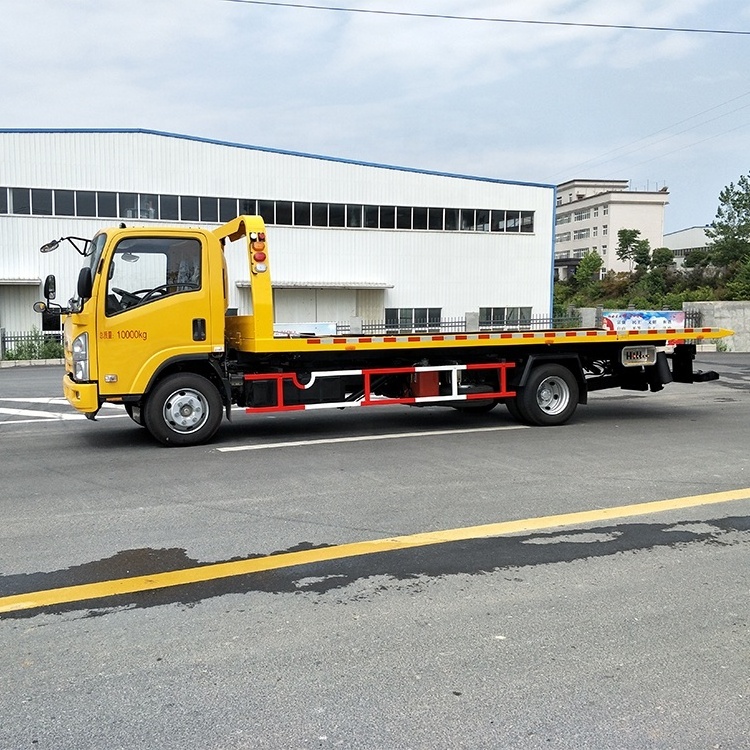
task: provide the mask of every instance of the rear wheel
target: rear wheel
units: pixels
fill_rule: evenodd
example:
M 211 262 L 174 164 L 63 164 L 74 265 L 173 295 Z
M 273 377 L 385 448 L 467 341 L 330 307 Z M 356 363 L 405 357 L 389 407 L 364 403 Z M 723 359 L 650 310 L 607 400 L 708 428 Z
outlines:
M 199 375 L 187 373 L 169 376 L 157 386 L 148 398 L 143 413 L 145 425 L 151 434 L 161 443 L 168 446 L 184 446 L 200 444 L 207 441 L 214 435 L 220 424 L 223 411 L 221 398 L 217 389 L 210 381 Z
M 516 397 L 508 399 L 504 402 L 512 418 L 516 421 L 521 423 L 525 421 L 519 409 Z
M 525 386 L 519 392 L 515 402 L 516 407 L 522 420 L 531 424 L 543 426 L 561 425 L 568 421 L 576 410 L 579 396 L 579 386 L 574 374 L 566 367 L 556 364 L 541 364 L 533 370 Z

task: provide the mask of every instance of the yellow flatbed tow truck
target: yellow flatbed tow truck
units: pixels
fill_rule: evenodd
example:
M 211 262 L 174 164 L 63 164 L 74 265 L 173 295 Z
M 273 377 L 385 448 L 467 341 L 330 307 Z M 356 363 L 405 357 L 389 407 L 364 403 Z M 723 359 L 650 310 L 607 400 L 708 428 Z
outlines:
M 241 216 L 213 230 L 177 227 L 114 227 L 101 230 L 91 240 L 66 236 L 40 248 L 47 253 L 68 239 L 84 258 L 75 295 L 64 308 L 54 304 L 55 278 L 47 276 L 44 302 L 35 303 L 36 311 L 57 310 L 64 316 L 65 371 L 62 390 L 70 404 L 93 420 L 104 403 L 123 404 L 130 417 L 166 446 L 193 445 L 210 440 L 234 405 L 253 413 L 394 405 L 443 406 L 481 413 L 503 402 L 516 420 L 532 425 L 551 426 L 566 423 L 591 391 L 609 388 L 658 391 L 671 381 L 687 383 L 716 379 L 716 372 L 694 372 L 695 342 L 731 336 L 732 331 L 720 328 L 665 328 L 634 331 L 617 331 L 594 328 L 558 330 L 505 330 L 328 336 L 274 334 L 274 309 L 266 229 L 261 216 Z M 244 239 L 247 250 L 253 314 L 228 316 L 227 244 Z M 667 352 L 668 341 L 685 341 Z

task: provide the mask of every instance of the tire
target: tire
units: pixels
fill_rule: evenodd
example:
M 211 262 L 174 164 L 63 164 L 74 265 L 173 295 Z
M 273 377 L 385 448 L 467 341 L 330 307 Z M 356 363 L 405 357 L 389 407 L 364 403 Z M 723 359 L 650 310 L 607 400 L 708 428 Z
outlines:
M 143 412 L 145 426 L 154 438 L 166 446 L 185 446 L 201 444 L 211 439 L 216 432 L 221 422 L 223 410 L 222 400 L 216 387 L 208 380 L 200 375 L 185 373 L 170 376 L 160 383 L 147 398 Z
M 542 364 L 533 369 L 525 386 L 520 390 L 516 399 L 516 406 L 523 421 L 533 425 L 546 426 L 554 426 L 563 424 L 571 418 L 578 405 L 579 391 L 578 383 L 573 373 L 566 367 L 556 364 Z
M 134 404 L 126 403 L 124 407 L 129 417 L 140 427 L 144 427 L 143 412 L 140 406 Z
M 524 423 L 525 421 L 519 409 L 516 396 L 505 400 L 504 402 L 512 418 L 516 421 L 520 423 Z

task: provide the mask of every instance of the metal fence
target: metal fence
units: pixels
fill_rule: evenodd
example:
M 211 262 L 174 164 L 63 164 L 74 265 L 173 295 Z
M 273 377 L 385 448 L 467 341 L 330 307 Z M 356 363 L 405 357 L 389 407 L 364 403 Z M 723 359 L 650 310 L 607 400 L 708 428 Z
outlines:
M 0 327 L 0 360 L 35 359 L 50 359 L 62 357 L 62 332 L 42 332 L 37 330 L 29 332 L 9 332 Z
M 536 316 L 505 322 L 489 322 L 479 321 L 476 315 L 471 315 L 461 318 L 446 318 L 439 321 L 417 321 L 410 325 L 406 325 L 384 321 L 372 321 L 356 320 L 345 323 L 336 323 L 336 335 L 393 335 L 404 334 L 486 332 L 549 330 L 581 327 L 581 317 L 575 314 L 564 317 L 548 317 Z
M 701 310 L 693 309 L 685 311 L 684 327 L 689 328 L 698 328 L 703 327 L 703 314 Z

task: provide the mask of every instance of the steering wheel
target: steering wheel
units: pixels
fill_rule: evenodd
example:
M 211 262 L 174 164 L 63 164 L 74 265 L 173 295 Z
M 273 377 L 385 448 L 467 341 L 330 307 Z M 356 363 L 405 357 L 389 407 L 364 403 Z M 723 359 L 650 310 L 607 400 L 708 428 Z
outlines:
M 198 284 L 183 282 L 181 283 L 168 283 L 160 285 L 149 290 L 140 290 L 148 292 L 140 299 L 141 303 L 146 302 L 156 296 L 164 295 L 170 288 L 175 287 L 183 291 L 190 288 L 192 290 L 200 288 Z
M 112 291 L 117 294 L 121 296 L 122 302 L 128 306 L 132 306 L 137 304 L 141 302 L 141 298 L 137 296 L 137 291 L 136 293 L 132 293 L 116 287 L 112 287 Z

